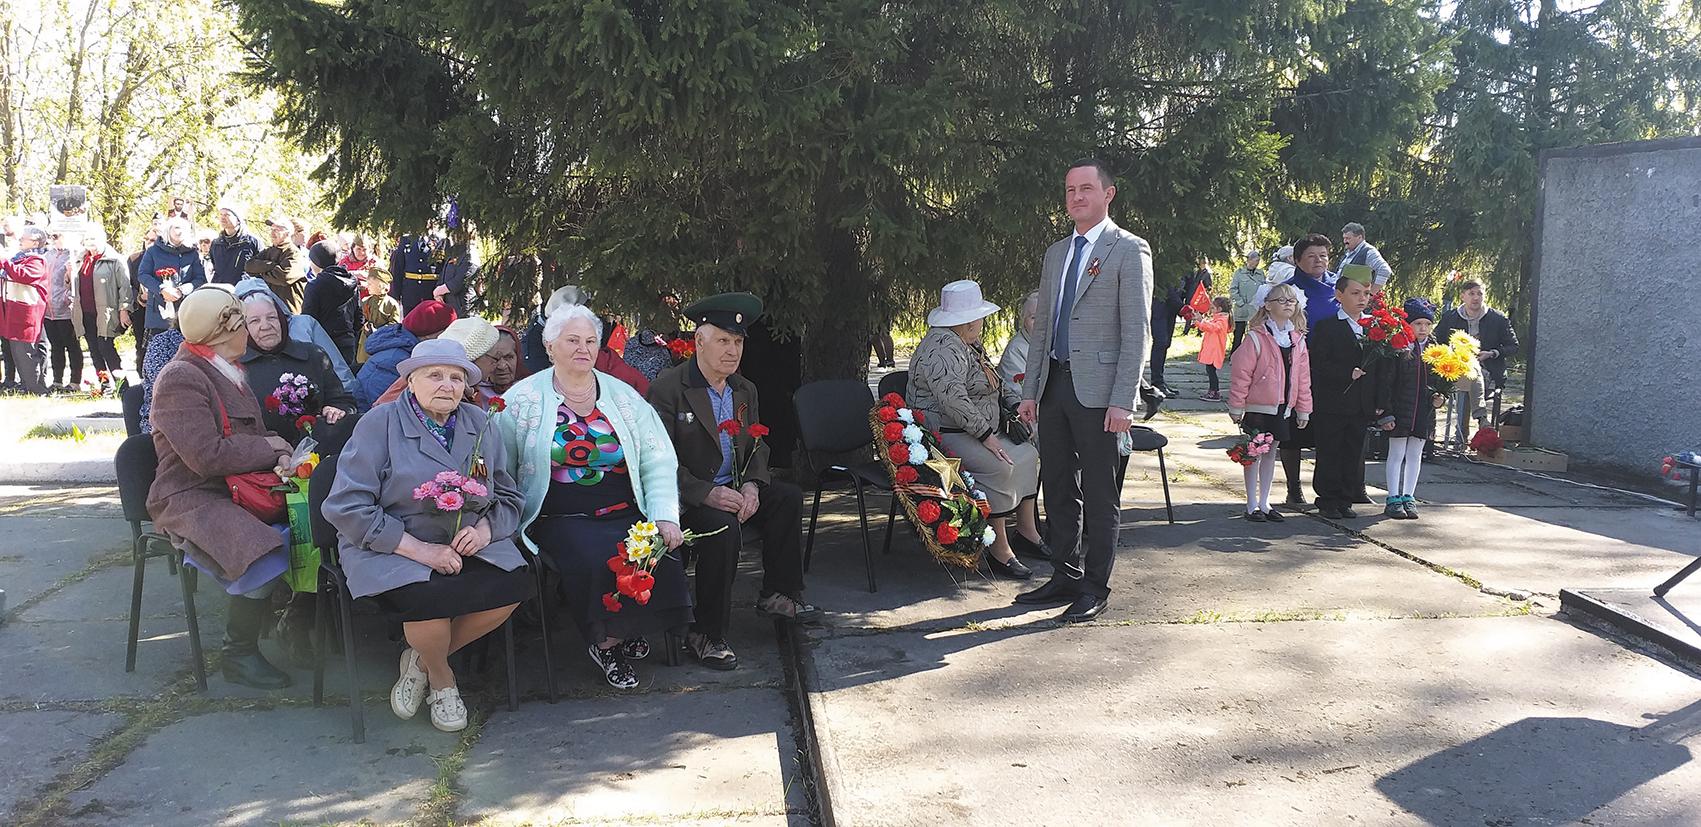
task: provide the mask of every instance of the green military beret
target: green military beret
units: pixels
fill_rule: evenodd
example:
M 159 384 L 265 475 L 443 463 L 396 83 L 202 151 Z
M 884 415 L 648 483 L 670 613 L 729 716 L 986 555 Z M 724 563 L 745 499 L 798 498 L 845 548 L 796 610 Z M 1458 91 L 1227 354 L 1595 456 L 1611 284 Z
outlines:
M 748 327 L 761 316 L 763 309 L 762 301 L 756 296 L 747 292 L 719 294 L 702 299 L 684 309 L 683 313 L 685 317 L 699 324 L 707 324 L 737 335 L 746 335 Z

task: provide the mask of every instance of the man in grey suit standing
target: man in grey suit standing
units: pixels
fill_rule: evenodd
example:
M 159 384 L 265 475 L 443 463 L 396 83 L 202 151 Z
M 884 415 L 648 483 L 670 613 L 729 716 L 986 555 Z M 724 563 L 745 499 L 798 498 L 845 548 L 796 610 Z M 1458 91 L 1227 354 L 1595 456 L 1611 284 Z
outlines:
M 1022 604 L 1070 604 L 1059 621 L 1084 622 L 1096 618 L 1105 609 L 1120 523 L 1117 434 L 1128 431 L 1150 346 L 1149 330 L 1153 280 L 1152 254 L 1146 241 L 1117 227 L 1107 215 L 1117 190 L 1104 163 L 1088 158 L 1072 164 L 1065 177 L 1066 209 L 1076 228 L 1071 237 L 1056 242 L 1046 251 L 1040 276 L 1040 300 L 1018 411 L 1023 421 L 1039 424 L 1042 483 L 1047 507 L 1054 574 L 1045 585 L 1016 597 Z M 1088 534 L 1084 555 L 1082 547 L 1083 511 Z

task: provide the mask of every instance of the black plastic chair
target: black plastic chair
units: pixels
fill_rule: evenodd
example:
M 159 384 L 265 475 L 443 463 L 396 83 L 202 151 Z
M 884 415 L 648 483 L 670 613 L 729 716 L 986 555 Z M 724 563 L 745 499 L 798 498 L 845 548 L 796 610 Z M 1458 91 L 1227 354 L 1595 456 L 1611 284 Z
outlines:
M 889 393 L 895 393 L 907 399 L 909 373 L 908 369 L 889 373 L 879 380 L 877 393 L 880 398 L 884 398 Z
M 182 554 L 165 535 L 154 531 L 143 531 L 143 524 L 152 522 L 146 507 L 148 492 L 154 479 L 158 461 L 152 438 L 146 435 L 132 435 L 121 444 L 115 456 L 115 467 L 122 509 L 131 529 L 132 543 L 133 575 L 125 671 L 133 673 L 136 663 L 146 560 L 151 557 L 164 557 L 175 567 Z M 197 571 L 191 566 L 183 565 L 178 574 L 182 590 L 186 621 L 197 686 L 202 692 L 207 689 L 205 666 L 194 598 L 197 582 Z
M 803 448 L 812 454 L 843 455 L 857 453 L 867 455 L 874 441 L 867 419 L 876 402 L 866 383 L 853 380 L 827 380 L 805 384 L 794 393 Z M 883 465 L 876 460 L 851 465 L 835 464 L 819 470 L 804 554 L 804 570 L 808 570 L 811 562 L 822 491 L 830 477 L 842 477 L 851 484 L 856 494 L 869 591 L 878 591 L 869 536 L 865 490 L 891 494 L 891 483 Z M 890 496 L 884 553 L 889 553 L 898 507 L 898 497 Z
M 120 394 L 121 405 L 126 428 L 127 435 L 132 437 L 142 433 L 141 422 L 141 407 L 145 388 L 140 384 L 126 384 Z
M 1168 482 L 1164 451 L 1168 441 L 1166 436 L 1147 426 L 1133 425 L 1130 430 L 1131 443 L 1133 451 L 1140 452 L 1152 451 L 1157 454 L 1168 522 L 1173 525 L 1175 521 Z M 1123 456 L 1120 461 L 1119 478 L 1125 480 L 1129 456 Z
M 323 694 L 326 642 L 326 593 L 330 592 L 337 605 L 345 658 L 353 739 L 355 743 L 365 743 L 364 712 L 360 693 L 352 624 L 354 601 L 345 576 L 337 559 L 338 541 L 336 529 L 323 516 L 323 504 L 335 480 L 337 456 L 323 456 L 310 481 L 308 500 L 313 543 L 320 551 L 320 599 L 315 601 L 315 659 L 313 699 L 315 706 L 323 705 Z M 503 625 L 508 687 L 508 710 L 513 711 L 518 709 L 518 692 L 513 620 L 511 616 Z M 551 699 L 555 697 L 553 672 L 546 653 Z M 367 601 L 381 610 L 375 602 Z M 547 629 L 545 635 L 547 653 Z

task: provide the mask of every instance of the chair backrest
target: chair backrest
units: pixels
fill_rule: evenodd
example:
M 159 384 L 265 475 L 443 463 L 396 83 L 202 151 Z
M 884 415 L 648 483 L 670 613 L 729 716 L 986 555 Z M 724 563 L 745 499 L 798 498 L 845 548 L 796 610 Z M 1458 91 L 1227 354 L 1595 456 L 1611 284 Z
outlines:
M 834 454 L 850 452 L 868 448 L 874 438 L 867 419 L 875 404 L 875 398 L 865 382 L 846 379 L 811 382 L 800 387 L 794 394 L 801 440 L 806 451 Z
M 882 377 L 878 384 L 878 397 L 883 398 L 889 393 L 895 393 L 907 399 L 909 371 L 905 370 L 891 372 Z
M 127 434 L 132 437 L 142 433 L 141 420 L 141 410 L 144 394 L 144 387 L 141 383 L 126 384 L 120 395 L 122 408 Z
M 115 456 L 115 469 L 122 508 L 126 520 L 137 522 L 152 521 L 146 506 L 148 494 L 155 477 L 158 460 L 152 436 L 136 434 L 128 437 L 119 447 Z
M 354 427 L 358 424 L 361 414 L 356 413 L 347 415 L 334 424 L 326 424 L 322 418 L 317 419 L 313 436 L 318 445 L 317 451 L 322 458 L 339 454 L 353 433 Z
M 323 504 L 330 492 L 335 479 L 337 468 L 337 455 L 323 455 L 309 482 L 308 500 L 312 537 L 314 545 L 320 548 L 335 548 L 337 544 L 337 530 L 323 517 Z

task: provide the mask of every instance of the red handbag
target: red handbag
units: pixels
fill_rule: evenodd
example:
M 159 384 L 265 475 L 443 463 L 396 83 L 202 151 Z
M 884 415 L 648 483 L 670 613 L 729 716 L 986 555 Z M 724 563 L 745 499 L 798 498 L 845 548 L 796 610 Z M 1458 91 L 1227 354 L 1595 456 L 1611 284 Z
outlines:
M 287 514 L 286 494 L 281 480 L 274 471 L 266 470 L 227 475 L 225 480 L 233 502 L 263 522 L 270 524 L 285 522 Z M 222 399 L 217 399 L 220 413 L 223 435 L 228 438 L 233 434 Z

